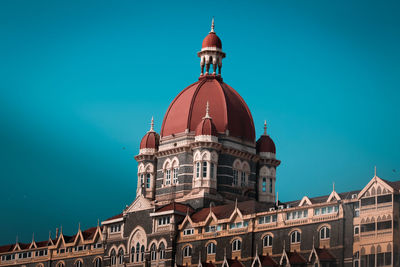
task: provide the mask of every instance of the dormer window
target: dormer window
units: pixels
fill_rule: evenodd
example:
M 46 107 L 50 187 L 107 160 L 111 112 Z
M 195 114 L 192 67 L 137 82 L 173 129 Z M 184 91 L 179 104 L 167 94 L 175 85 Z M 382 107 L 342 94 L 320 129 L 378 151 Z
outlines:
M 115 225 L 112 225 L 110 228 L 110 232 L 112 233 L 116 233 L 121 231 L 121 225 L 119 224 Z
M 183 232 L 184 237 L 185 236 L 189 235 L 193 235 L 194 233 L 194 229 L 192 228 L 188 229 L 185 229 Z
M 222 230 L 222 226 L 220 225 L 213 225 L 211 226 L 207 226 L 205 227 L 205 231 L 206 233 L 211 232 L 215 232 L 220 231 Z
M 170 216 L 166 216 L 158 218 L 158 225 L 161 226 L 170 224 Z
M 297 219 L 306 218 L 308 217 L 308 210 L 303 210 L 299 211 L 295 211 L 289 212 L 287 214 L 287 220 L 293 220 Z
M 277 220 L 277 215 L 269 215 L 265 216 L 259 217 L 258 222 L 260 224 L 264 224 L 274 222 L 278 221 Z
M 248 221 L 244 221 L 242 222 L 231 223 L 230 225 L 230 229 L 235 229 L 248 227 Z

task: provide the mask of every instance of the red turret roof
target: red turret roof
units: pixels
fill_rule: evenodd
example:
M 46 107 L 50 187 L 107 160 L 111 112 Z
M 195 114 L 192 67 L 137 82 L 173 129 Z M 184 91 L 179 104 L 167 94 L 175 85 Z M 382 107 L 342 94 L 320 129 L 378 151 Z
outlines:
M 146 133 L 146 134 L 142 139 L 140 145 L 140 149 L 149 148 L 158 149 L 159 141 L 159 136 L 156 132 L 152 131 L 150 131 Z
M 217 136 L 217 130 L 211 118 L 203 118 L 203 119 L 199 124 L 196 129 L 196 136 L 202 135 L 213 136 Z
M 220 39 L 215 33 L 216 32 L 210 32 L 204 39 L 202 43 L 202 48 L 211 47 L 215 47 L 221 49 L 222 49 L 222 43 Z
M 230 135 L 251 142 L 255 142 L 255 132 L 253 120 L 251 113 L 245 102 L 239 94 L 231 87 L 223 82 L 221 78 L 212 75 L 208 75 L 203 77 L 197 82 L 189 86 L 180 93 L 171 103 L 164 117 L 161 132 L 161 137 L 169 136 L 173 134 L 184 133 L 187 129 L 191 132 L 195 131 L 197 127 L 204 117 L 204 108 L 208 100 L 210 107 L 210 115 L 218 133 L 225 133 L 227 129 Z
M 270 137 L 269 135 L 262 135 L 258 140 L 256 146 L 257 148 L 257 152 L 270 152 L 276 154 L 276 149 L 275 145 L 273 141 Z

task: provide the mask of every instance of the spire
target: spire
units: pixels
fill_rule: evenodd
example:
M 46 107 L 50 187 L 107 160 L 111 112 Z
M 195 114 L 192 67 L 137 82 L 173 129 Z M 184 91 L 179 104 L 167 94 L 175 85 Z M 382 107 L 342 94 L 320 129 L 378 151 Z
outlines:
M 150 126 L 151 126 L 149 132 L 154 132 L 154 119 L 152 115 Z
M 276 206 L 280 205 L 279 204 L 279 192 L 277 192 L 276 195 Z
M 19 241 L 18 240 L 18 233 L 16 236 L 16 243 L 17 245 Z
M 333 182 L 333 192 L 335 192 L 335 182 Z
M 209 114 L 209 103 L 207 100 L 206 109 L 206 113 L 205 117 L 202 118 L 204 119 L 211 119 L 210 115 Z
M 235 209 L 239 208 L 238 207 L 238 201 L 236 197 L 235 202 Z
M 34 233 L 33 231 L 32 238 L 32 244 L 34 241 Z
M 212 19 L 211 30 L 211 32 L 214 32 L 214 16 Z
M 100 223 L 99 222 L 99 218 L 97 221 L 97 227 L 99 227 Z
M 81 225 L 79 221 L 78 226 L 78 232 L 81 231 Z
M 51 240 L 51 230 L 49 230 L 49 240 Z
M 377 169 L 375 165 L 374 167 L 374 177 L 378 176 L 377 175 Z
M 265 119 L 264 124 L 264 135 L 267 135 L 267 122 Z

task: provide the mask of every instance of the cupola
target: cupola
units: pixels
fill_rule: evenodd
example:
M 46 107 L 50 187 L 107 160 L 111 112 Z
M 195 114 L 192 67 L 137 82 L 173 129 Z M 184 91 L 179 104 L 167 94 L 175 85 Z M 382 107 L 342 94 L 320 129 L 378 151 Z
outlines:
M 153 154 L 158 150 L 159 142 L 159 138 L 160 140 L 159 134 L 154 131 L 154 120 L 152 117 L 151 121 L 151 125 L 150 129 L 145 135 L 142 139 L 140 143 L 140 150 L 139 154 Z
M 260 156 L 264 157 L 268 157 L 272 156 L 275 157 L 276 152 L 276 148 L 274 143 L 273 141 L 267 133 L 267 124 L 265 120 L 264 125 L 264 132 L 262 136 L 257 140 L 256 145 L 257 153 L 261 155 Z
M 220 39 L 216 34 L 214 30 L 214 17 L 212 20 L 211 30 L 208 35 L 204 38 L 201 51 L 197 53 L 201 60 L 200 62 L 201 70 L 201 76 L 204 76 L 204 66 L 205 68 L 205 75 L 209 75 L 210 69 L 210 65 L 213 64 L 213 75 L 217 75 L 217 68 L 218 70 L 218 75 L 221 75 L 222 61 L 226 54 L 222 50 L 222 43 Z
M 195 140 L 198 141 L 217 141 L 217 137 L 218 133 L 216 128 L 209 114 L 209 102 L 207 102 L 206 107 L 206 114 L 202 119 L 196 128 L 195 134 L 196 134 Z

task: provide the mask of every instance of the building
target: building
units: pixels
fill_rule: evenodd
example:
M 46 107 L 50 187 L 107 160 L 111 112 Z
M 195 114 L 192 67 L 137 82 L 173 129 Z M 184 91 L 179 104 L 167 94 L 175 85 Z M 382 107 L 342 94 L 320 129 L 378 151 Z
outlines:
M 39 243 L 34 240 L 29 244 L 18 243 L 0 247 L 0 266 L 64 267 L 69 266 L 222 266 L 226 267 L 295 266 L 331 267 L 336 266 L 399 266 L 399 207 L 400 181 L 392 182 L 381 179 L 375 174 L 366 186 L 356 191 L 339 193 L 334 190 L 328 195 L 315 198 L 304 196 L 301 200 L 281 203 L 275 193 L 276 170 L 280 163 L 276 156 L 276 149 L 264 123 L 264 133 L 256 140 L 254 124 L 250 110 L 239 94 L 223 80 L 221 75 L 222 61 L 226 55 L 222 50 L 222 42 L 216 34 L 213 22 L 211 30 L 203 41 L 199 55 L 201 73 L 198 81 L 185 88 L 171 103 L 164 117 L 160 133 L 155 132 L 153 120 L 150 129 L 141 140 L 139 153 L 135 158 L 138 163 L 138 179 L 136 200 L 121 213 L 104 221 L 96 227 L 66 237 L 62 232 L 54 238 Z

